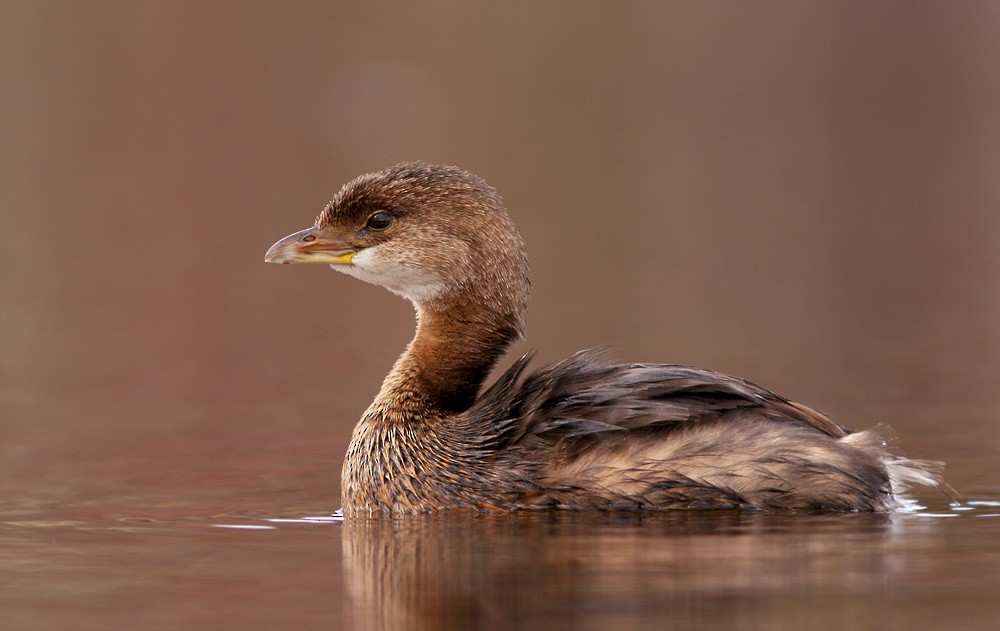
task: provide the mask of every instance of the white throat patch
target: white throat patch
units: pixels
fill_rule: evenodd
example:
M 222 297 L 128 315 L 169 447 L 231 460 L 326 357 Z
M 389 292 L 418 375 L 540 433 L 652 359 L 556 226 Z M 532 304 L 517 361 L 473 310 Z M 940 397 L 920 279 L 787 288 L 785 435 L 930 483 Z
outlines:
M 415 303 L 423 303 L 436 298 L 443 294 L 447 288 L 447 283 L 434 272 L 425 268 L 410 266 L 398 260 L 386 260 L 378 255 L 378 246 L 361 250 L 353 256 L 351 265 L 331 264 L 331 268 L 369 283 L 381 286 Z

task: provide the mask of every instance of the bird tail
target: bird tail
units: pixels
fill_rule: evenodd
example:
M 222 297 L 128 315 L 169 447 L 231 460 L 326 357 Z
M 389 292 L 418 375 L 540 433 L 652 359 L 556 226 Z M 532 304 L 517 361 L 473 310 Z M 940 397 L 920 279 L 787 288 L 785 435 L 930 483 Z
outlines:
M 908 459 L 895 453 L 894 446 L 896 439 L 893 431 L 888 425 L 880 424 L 866 430 L 850 434 L 841 440 L 863 450 L 876 453 L 883 464 L 889 476 L 892 498 L 891 510 L 910 511 L 921 508 L 916 500 L 906 495 L 907 491 L 914 485 L 925 486 L 938 489 L 953 502 L 958 500 L 958 493 L 943 480 L 944 463 L 937 461 Z

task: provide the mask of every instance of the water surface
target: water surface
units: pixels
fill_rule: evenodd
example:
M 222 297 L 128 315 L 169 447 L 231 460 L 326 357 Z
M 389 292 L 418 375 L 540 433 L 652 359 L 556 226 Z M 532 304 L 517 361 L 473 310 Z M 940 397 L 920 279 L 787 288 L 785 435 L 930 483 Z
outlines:
M 359 629 L 660 628 L 950 628 L 990 628 L 996 617 L 995 583 L 1000 565 L 1000 499 L 938 505 L 905 515 L 825 514 L 799 515 L 705 511 L 644 514 L 526 513 L 496 516 L 382 518 L 345 521 L 292 506 L 281 512 L 195 510 L 194 506 L 131 506 L 111 513 L 80 505 L 2 515 L 0 545 L 5 576 L 0 597 L 7 628 L 190 628 L 355 628 Z

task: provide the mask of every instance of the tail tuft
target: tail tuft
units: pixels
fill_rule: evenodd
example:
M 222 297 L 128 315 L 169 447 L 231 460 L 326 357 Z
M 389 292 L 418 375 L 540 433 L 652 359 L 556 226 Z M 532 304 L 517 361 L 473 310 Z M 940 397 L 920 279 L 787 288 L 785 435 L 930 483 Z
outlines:
M 865 451 L 875 453 L 884 465 L 889 476 L 892 499 L 892 510 L 915 510 L 918 506 L 916 501 L 906 496 L 908 489 L 915 485 L 927 486 L 938 489 L 952 501 L 957 501 L 959 495 L 948 484 L 943 481 L 942 474 L 945 466 L 943 462 L 907 459 L 894 452 L 895 435 L 890 426 L 879 424 L 869 429 L 851 434 L 841 439 L 845 442 Z

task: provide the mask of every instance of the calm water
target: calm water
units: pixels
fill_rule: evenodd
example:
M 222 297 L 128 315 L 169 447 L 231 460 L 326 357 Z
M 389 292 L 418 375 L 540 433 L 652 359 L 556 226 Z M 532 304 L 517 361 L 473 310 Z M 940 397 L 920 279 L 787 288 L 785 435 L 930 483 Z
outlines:
M 68 502 L 40 501 L 31 508 L 4 511 L 0 525 L 3 627 L 20 629 L 73 628 L 354 628 L 358 629 L 661 628 L 996 628 L 996 582 L 1000 576 L 1000 499 L 968 501 L 955 507 L 942 504 L 908 515 L 791 515 L 690 512 L 648 515 L 527 514 L 460 518 L 429 517 L 348 522 L 276 503 L 284 496 L 303 496 L 304 479 L 287 479 L 285 488 L 240 498 L 205 491 L 123 501 L 136 488 L 109 489 L 113 496 Z M 244 507 L 255 503 L 273 510 L 219 510 L 220 506 Z
M 0 629 L 550 628 L 996 628 L 1000 615 L 1000 399 L 1000 7 L 997 3 L 679 2 L 331 3 L 327 1 L 174 3 L 32 1 L 0 6 L 0 610 Z M 921 495 L 926 510 L 893 516 L 688 513 L 656 515 L 524 515 L 347 523 L 326 517 L 338 508 L 340 464 L 351 428 L 412 332 L 412 310 L 398 299 L 326 269 L 266 266 L 262 254 L 279 237 L 306 226 L 346 179 L 412 158 L 459 165 L 483 176 L 501 192 L 529 247 L 533 290 L 525 344 L 548 363 L 588 346 L 614 345 L 625 360 L 690 363 L 740 375 L 822 410 L 851 427 L 891 423 L 907 455 L 943 461 L 964 503 L 953 508 L 933 493 Z
M 36 409 L 54 414 L 65 405 L 83 426 L 104 428 L 99 435 L 68 426 L 58 435 L 40 434 L 29 425 L 8 433 L 4 445 L 3 497 L 0 501 L 0 629 L 198 628 L 501 629 L 518 628 L 761 628 L 994 628 L 1000 608 L 995 589 L 1000 576 L 1000 494 L 986 484 L 968 485 L 968 472 L 996 464 L 990 457 L 969 455 L 952 463 L 961 490 L 974 486 L 958 505 L 930 491 L 919 494 L 925 509 L 892 515 L 844 514 L 793 515 L 728 512 L 682 512 L 659 514 L 524 514 L 471 517 L 423 517 L 346 521 L 335 516 L 338 468 L 347 432 L 288 419 L 272 428 L 251 420 L 269 416 L 264 402 L 245 427 L 186 425 L 174 419 L 171 433 L 154 427 L 178 414 L 197 419 L 207 404 L 201 397 L 168 399 L 147 391 L 148 402 L 135 402 L 135 419 L 86 417 L 100 406 L 101 387 L 68 398 L 39 401 Z M 309 408 L 285 399 L 271 404 L 306 414 Z M 240 410 L 220 385 L 222 401 Z

